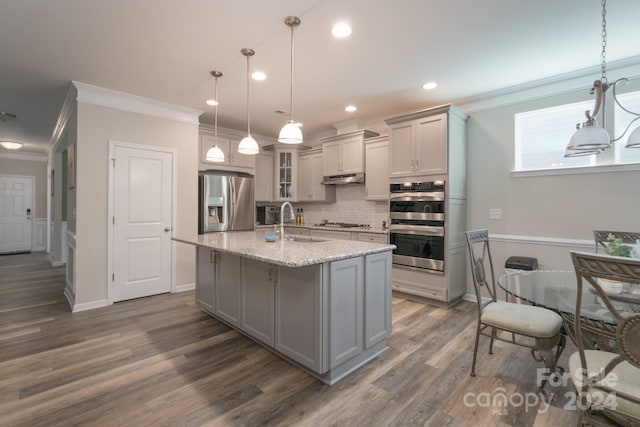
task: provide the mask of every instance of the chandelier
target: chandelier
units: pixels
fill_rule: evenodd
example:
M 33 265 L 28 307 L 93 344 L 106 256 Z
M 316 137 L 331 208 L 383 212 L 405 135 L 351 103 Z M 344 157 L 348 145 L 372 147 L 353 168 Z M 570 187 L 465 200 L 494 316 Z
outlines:
M 606 74 L 606 49 L 607 41 L 606 18 L 606 0 L 602 0 L 602 27 L 601 78 L 593 83 L 590 93 L 596 97 L 593 113 L 589 110 L 585 111 L 586 121 L 575 126 L 577 130 L 571 138 L 565 152 L 565 157 L 572 157 L 599 154 L 625 136 L 634 122 L 640 119 L 640 114 L 631 111 L 623 106 L 619 101 L 616 95 L 616 89 L 619 84 L 628 84 L 628 78 L 620 78 L 612 83 L 608 82 Z M 628 125 L 619 137 L 612 139 L 604 128 L 605 122 L 605 96 L 608 89 L 612 89 L 614 102 L 624 111 L 636 117 Z M 636 127 L 629 135 L 625 148 L 640 148 L 640 127 Z M 602 109 L 601 117 L 602 127 L 597 124 L 596 117 Z

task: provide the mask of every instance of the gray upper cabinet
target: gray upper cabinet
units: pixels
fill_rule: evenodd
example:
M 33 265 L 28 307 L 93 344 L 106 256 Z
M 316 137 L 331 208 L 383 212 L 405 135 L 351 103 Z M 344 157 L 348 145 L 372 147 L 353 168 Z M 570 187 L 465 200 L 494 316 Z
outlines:
M 358 131 L 342 134 L 322 139 L 323 161 L 323 176 L 330 176 L 357 173 L 364 173 L 365 167 L 364 140 L 371 137 L 378 136 L 378 134 L 374 132 L 366 130 L 358 130 Z
M 465 152 L 466 136 L 466 114 L 453 105 L 446 105 L 384 120 L 389 125 L 390 161 L 390 178 L 399 178 L 416 176 L 443 175 L 454 173 L 465 173 L 458 169 L 466 166 Z
M 310 202 L 335 202 L 335 195 L 336 191 L 335 186 L 326 186 L 322 184 L 323 176 L 323 153 L 320 149 L 315 149 L 300 153 L 298 162 L 299 168 L 299 183 L 298 200 L 301 202 L 309 201 Z
M 236 171 L 254 174 L 256 156 L 240 154 L 236 151 L 242 137 L 218 133 L 216 141 L 213 129 L 205 128 L 201 126 L 199 134 L 200 138 L 200 148 L 199 146 L 200 155 L 199 170 L 215 169 L 220 170 Z M 206 152 L 217 143 L 219 148 L 223 151 L 225 158 L 225 162 L 211 162 L 206 160 Z
M 254 184 L 255 192 L 255 202 L 272 202 L 274 199 L 274 152 L 262 151 L 256 156 L 255 163 L 255 180 Z
M 365 194 L 366 200 L 388 200 L 390 192 L 389 189 L 389 149 L 388 136 L 382 136 L 378 137 L 370 138 L 365 141 Z

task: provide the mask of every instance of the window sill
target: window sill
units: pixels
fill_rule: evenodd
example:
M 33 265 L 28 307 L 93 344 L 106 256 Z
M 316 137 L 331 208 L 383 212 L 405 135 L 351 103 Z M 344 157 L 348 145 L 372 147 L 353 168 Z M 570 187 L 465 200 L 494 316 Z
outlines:
M 512 171 L 511 176 L 515 178 L 524 177 L 542 176 L 565 175 L 601 173 L 617 172 L 640 171 L 640 163 L 633 163 L 629 164 L 603 165 L 564 168 L 517 171 Z

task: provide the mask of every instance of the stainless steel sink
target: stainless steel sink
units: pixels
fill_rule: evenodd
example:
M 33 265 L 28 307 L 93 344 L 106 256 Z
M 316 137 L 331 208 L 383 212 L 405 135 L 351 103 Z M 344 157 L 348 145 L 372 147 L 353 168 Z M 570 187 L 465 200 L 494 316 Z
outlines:
M 290 235 L 285 238 L 285 241 L 290 241 L 300 243 L 315 243 L 324 242 L 328 240 L 326 239 L 322 239 L 305 236 Z

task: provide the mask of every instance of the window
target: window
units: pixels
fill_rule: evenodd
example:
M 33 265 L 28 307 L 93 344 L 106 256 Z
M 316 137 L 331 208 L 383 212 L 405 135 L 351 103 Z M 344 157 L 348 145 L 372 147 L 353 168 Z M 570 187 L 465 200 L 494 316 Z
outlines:
M 640 119 L 632 125 L 623 138 L 616 142 L 616 163 L 640 163 L 640 148 L 625 148 L 629 134 L 640 125 Z M 619 137 L 624 131 L 629 124 L 636 116 L 629 114 L 623 110 L 616 104 L 614 110 L 614 121 L 615 137 Z M 640 112 L 640 92 L 633 92 L 617 96 L 621 104 L 627 109 L 634 112 Z
M 640 163 L 640 148 L 625 148 L 626 140 L 630 132 L 636 127 L 640 125 L 640 120 L 634 123 L 625 136 L 614 144 L 614 148 L 597 155 L 567 158 L 564 154 L 568 143 L 575 130 L 575 124 L 586 120 L 584 112 L 593 109 L 595 98 L 586 101 L 515 114 L 515 171 L 529 171 L 618 164 Z M 636 116 L 628 113 L 621 109 L 614 101 L 611 93 L 607 93 L 606 102 L 606 110 L 613 111 L 613 115 L 606 117 L 612 117 L 614 123 L 607 123 L 607 130 L 610 134 L 619 137 L 627 126 Z M 640 111 L 640 91 L 618 95 L 619 102 L 626 108 L 635 112 Z
M 554 169 L 568 167 L 595 165 L 595 156 L 586 156 L 567 158 L 563 157 L 569 140 L 575 131 L 575 124 L 580 120 L 585 121 L 584 112 L 593 108 L 593 100 L 515 114 L 515 171 L 546 169 Z

